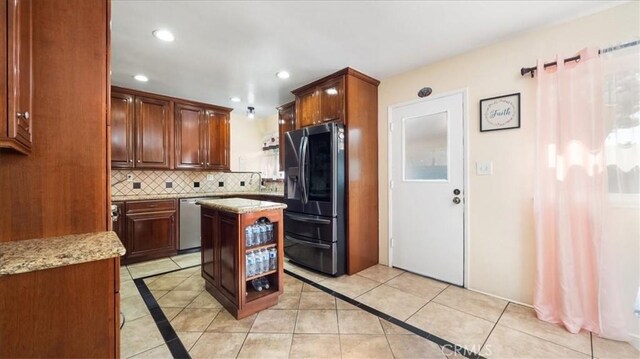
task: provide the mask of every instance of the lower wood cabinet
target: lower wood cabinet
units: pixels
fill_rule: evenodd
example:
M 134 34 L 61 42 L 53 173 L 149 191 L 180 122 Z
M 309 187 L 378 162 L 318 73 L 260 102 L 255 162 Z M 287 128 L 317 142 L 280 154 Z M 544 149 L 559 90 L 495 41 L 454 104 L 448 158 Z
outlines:
M 114 229 L 126 247 L 127 252 L 124 258 L 126 264 L 177 255 L 177 207 L 175 198 L 168 200 L 128 201 L 124 203 L 125 213 L 124 229 L 114 225 Z
M 74 357 L 95 358 L 119 358 L 120 326 L 119 305 L 119 257 L 18 274 L 0 276 L 0 348 L 0 358 L 70 358 Z
M 206 290 L 211 294 L 237 319 L 243 318 L 277 304 L 279 295 L 283 293 L 283 250 L 282 209 L 277 209 L 239 214 L 202 206 L 201 213 L 202 261 L 201 273 L 206 283 Z M 249 277 L 246 268 L 247 257 L 250 253 L 274 248 L 277 252 L 274 267 Z M 245 229 L 261 220 L 265 220 L 273 225 L 273 238 L 265 244 L 250 246 L 246 245 Z M 256 290 L 252 285 L 252 279 L 266 278 L 270 285 L 268 289 Z

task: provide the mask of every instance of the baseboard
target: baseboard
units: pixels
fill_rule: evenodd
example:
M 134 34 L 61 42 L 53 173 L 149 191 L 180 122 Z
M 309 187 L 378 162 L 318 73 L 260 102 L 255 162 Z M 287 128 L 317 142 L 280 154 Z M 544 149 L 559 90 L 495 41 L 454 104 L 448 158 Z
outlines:
M 531 308 L 533 308 L 533 305 L 524 303 L 511 299 L 499 296 L 494 294 L 481 291 L 476 289 L 470 288 L 467 287 L 466 289 L 482 294 L 510 302 L 524 306 Z

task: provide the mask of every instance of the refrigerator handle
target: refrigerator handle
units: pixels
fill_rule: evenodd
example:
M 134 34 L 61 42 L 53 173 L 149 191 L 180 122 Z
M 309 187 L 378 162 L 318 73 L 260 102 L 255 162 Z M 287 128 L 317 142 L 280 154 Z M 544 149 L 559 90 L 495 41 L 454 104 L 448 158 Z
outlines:
M 306 164 L 307 166 L 306 159 L 306 154 L 308 147 L 308 140 L 307 136 L 303 136 L 301 143 L 300 155 L 299 174 L 299 178 L 301 193 L 301 200 L 305 205 L 308 201 L 308 197 L 306 185 Z

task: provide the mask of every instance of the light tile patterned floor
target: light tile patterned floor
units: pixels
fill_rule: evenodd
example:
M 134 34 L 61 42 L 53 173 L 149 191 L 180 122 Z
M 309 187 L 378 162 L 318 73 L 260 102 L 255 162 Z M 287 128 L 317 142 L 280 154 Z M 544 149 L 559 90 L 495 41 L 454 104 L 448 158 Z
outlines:
M 229 357 L 248 358 L 316 358 L 439 358 L 454 357 L 449 350 L 319 290 L 285 274 L 285 290 L 277 306 L 240 321 L 236 320 L 205 290 L 198 266 L 152 277 L 144 280 L 185 347 L 193 358 Z M 554 357 L 591 358 L 591 333 L 571 334 L 559 327 L 537 320 L 532 309 L 402 271 L 379 265 L 353 276 L 330 278 L 287 264 L 286 268 L 300 276 L 312 279 L 322 285 L 451 342 L 464 346 L 489 358 L 539 358 Z M 121 334 L 121 353 L 123 358 L 136 357 L 165 358 L 171 355 L 132 280 L 134 275 L 138 278 L 180 268 L 180 264 L 193 263 L 198 255 L 190 254 L 183 258 L 173 258 L 133 265 L 121 270 L 121 308 L 127 320 Z M 639 353 L 628 344 L 600 339 L 593 335 L 593 350 L 598 358 L 638 358 Z

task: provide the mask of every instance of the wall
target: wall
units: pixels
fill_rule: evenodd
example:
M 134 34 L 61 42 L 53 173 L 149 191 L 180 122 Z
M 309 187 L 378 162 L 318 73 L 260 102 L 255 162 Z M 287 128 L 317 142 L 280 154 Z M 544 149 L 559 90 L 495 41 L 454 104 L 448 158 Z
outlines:
M 107 140 L 108 136 L 107 111 L 108 75 L 107 67 L 108 55 L 108 0 L 66 0 L 62 1 L 33 1 L 32 107 L 33 129 L 33 150 L 29 156 L 13 154 L 8 151 L 0 151 L 0 242 L 106 230 L 108 225 Z
M 233 171 L 240 171 L 240 156 L 255 153 L 262 150 L 262 127 L 260 123 L 261 119 L 248 119 L 245 114 L 235 113 L 235 111 L 231 113 L 231 123 L 230 164 L 230 169 Z
M 425 86 L 433 87 L 434 95 L 462 89 L 468 89 L 468 128 L 467 169 L 469 185 L 465 192 L 468 205 L 468 276 L 466 284 L 469 288 L 523 303 L 532 303 L 534 272 L 534 238 L 532 204 L 533 192 L 535 121 L 535 79 L 520 76 L 519 71 L 522 66 L 534 66 L 538 57 L 549 61 L 556 54 L 570 55 L 587 46 L 606 46 L 637 39 L 640 35 L 640 2 L 631 2 L 596 14 L 515 36 L 510 40 L 476 50 L 396 76 L 382 80 L 379 91 L 380 263 L 387 263 L 388 254 L 387 137 L 387 110 L 389 106 L 417 99 L 416 91 Z M 479 99 L 515 92 L 521 92 L 521 129 L 479 133 Z M 630 286 L 638 286 L 638 243 L 631 243 L 623 262 L 635 264 L 628 271 Z M 475 163 L 482 160 L 493 161 L 493 176 L 475 176 Z M 638 231 L 638 212 L 636 208 L 630 221 L 624 222 L 630 231 Z M 636 288 L 625 288 L 624 294 L 632 305 Z

